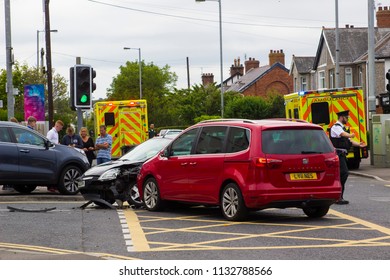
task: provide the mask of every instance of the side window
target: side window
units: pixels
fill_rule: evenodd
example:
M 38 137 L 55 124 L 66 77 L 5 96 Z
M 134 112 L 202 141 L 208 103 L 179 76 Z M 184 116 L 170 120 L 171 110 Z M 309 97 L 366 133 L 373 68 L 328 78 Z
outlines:
M 241 151 L 245 150 L 249 147 L 250 131 L 247 129 L 235 127 L 231 127 L 229 131 L 227 146 L 227 153 L 232 153 Z
M 29 129 L 13 128 L 13 131 L 17 139 L 17 142 L 21 144 L 27 144 L 39 146 L 45 146 L 44 139 L 41 137 L 40 137 L 31 131 L 27 130 Z
M 1 127 L 0 130 L 0 142 L 11 142 L 11 140 L 10 136 L 6 127 Z
M 171 156 L 190 155 L 191 153 L 192 148 L 197 136 L 198 128 L 188 131 L 183 134 L 172 143 L 170 150 L 170 154 Z
M 206 127 L 203 127 L 201 132 L 195 152 L 197 154 L 208 154 L 223 153 L 224 141 L 224 140 L 226 136 L 227 127 L 223 126 L 210 126 Z

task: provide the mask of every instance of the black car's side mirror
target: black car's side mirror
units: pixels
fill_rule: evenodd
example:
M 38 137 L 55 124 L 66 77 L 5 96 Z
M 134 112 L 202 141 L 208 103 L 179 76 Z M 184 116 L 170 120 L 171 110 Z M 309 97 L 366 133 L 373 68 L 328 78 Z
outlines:
M 48 149 L 53 146 L 53 144 L 50 140 L 46 140 L 45 143 L 45 148 Z

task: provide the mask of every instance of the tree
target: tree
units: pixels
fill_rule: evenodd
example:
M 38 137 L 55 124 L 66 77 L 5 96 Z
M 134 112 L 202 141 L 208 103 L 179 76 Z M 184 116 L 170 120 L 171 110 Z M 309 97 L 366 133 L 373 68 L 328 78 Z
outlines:
M 142 61 L 142 87 L 143 99 L 146 99 L 148 104 L 149 122 L 156 122 L 162 120 L 165 108 L 163 106 L 165 97 L 173 90 L 177 80 L 177 75 L 173 72 L 170 71 L 170 67 L 167 65 L 161 68 L 151 63 L 147 64 Z M 139 99 L 139 66 L 138 62 L 131 62 L 127 61 L 125 66 L 120 66 L 120 73 L 114 78 L 110 88 L 108 89 L 107 100 L 120 100 Z

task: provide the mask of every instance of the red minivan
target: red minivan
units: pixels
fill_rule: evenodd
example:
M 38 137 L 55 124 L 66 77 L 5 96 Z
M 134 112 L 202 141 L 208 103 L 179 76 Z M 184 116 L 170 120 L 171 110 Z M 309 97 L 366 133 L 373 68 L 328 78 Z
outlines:
M 307 216 L 317 218 L 326 215 L 330 206 L 340 198 L 341 189 L 338 158 L 330 141 L 321 127 L 310 123 L 274 119 L 264 120 L 232 120 L 227 119 L 205 121 L 188 128 L 181 134 L 166 148 L 148 161 L 144 163 L 138 176 L 138 188 L 146 208 L 151 211 L 159 211 L 163 206 L 165 201 L 177 201 L 194 204 L 207 205 L 218 205 L 227 220 L 239 220 L 244 219 L 248 211 L 270 208 L 281 208 L 294 207 L 301 208 Z

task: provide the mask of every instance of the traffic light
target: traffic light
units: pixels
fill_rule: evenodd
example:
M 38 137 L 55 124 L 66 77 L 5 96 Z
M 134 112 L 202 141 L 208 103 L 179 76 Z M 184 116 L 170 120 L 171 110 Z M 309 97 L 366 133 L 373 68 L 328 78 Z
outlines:
M 73 92 L 74 100 L 74 107 L 84 109 L 90 109 L 92 105 L 92 100 L 91 96 L 92 92 L 96 89 L 96 85 L 93 81 L 93 78 L 96 77 L 96 73 L 91 66 L 87 65 L 75 65 L 73 70 L 74 74 L 73 82 L 74 86 Z
M 390 93 L 390 68 L 386 74 L 386 78 L 387 80 L 386 89 L 389 94 Z

